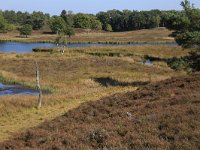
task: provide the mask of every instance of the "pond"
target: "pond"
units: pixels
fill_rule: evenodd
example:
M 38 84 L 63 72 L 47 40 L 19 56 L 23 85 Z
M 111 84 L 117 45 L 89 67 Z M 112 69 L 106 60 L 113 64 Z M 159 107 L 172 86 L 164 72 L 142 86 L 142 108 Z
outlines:
M 10 42 L 0 42 L 0 52 L 12 52 L 21 53 L 32 52 L 32 49 L 38 47 L 56 47 L 56 44 L 48 43 L 26 43 Z M 137 43 L 133 44 L 68 44 L 67 47 L 89 47 L 96 46 L 94 47 L 101 46 L 143 46 L 148 45 L 165 46 L 170 46 L 174 47 L 178 45 L 176 44 L 172 44 L 174 43 L 168 44 L 140 44 Z
M 149 60 L 143 60 L 145 61 L 140 61 L 137 63 L 149 66 L 152 66 L 153 64 L 153 62 Z
M 7 95 L 38 95 L 38 92 L 35 90 L 25 87 L 18 85 L 6 85 L 2 83 L 0 83 L 0 96 Z

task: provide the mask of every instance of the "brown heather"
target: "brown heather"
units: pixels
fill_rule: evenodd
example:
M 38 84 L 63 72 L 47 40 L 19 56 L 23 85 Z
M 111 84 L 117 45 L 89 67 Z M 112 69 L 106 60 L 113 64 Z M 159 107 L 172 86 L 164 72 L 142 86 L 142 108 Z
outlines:
M 0 149 L 46 149 L 50 150 L 81 149 L 116 149 L 114 150 L 123 149 L 172 149 L 176 150 L 185 149 L 199 150 L 200 146 L 199 140 L 200 138 L 200 74 L 196 73 L 188 76 L 170 79 L 146 86 L 134 92 L 129 92 L 121 94 L 116 94 L 102 99 L 97 102 L 91 102 L 84 104 L 77 108 L 68 112 L 61 116 L 51 121 L 46 122 L 21 134 L 17 134 L 14 138 L 1 144 L 0 145 Z
M 79 48 L 67 48 L 64 55 L 61 56 L 55 48 L 52 53 L 28 53 L 24 54 L 6 53 L 0 53 L 0 82 L 11 84 L 21 84 L 35 89 L 35 68 L 34 61 L 38 60 L 41 76 L 41 83 L 43 90 L 49 90 L 49 94 L 44 95 L 43 100 L 44 100 L 43 107 L 39 110 L 35 107 L 37 102 L 37 97 L 28 95 L 0 96 L 0 142 L 0 150 L 9 149 L 80 149 L 199 149 L 200 122 L 199 118 L 200 80 L 198 73 L 183 77 L 187 73 L 182 71 L 175 71 L 169 68 L 165 61 L 169 58 L 187 55 L 189 51 L 178 47 L 154 46 L 144 46 L 130 47 L 121 46 L 119 47 L 101 47 Z M 161 43 L 175 42 L 168 35 L 170 31 L 159 28 L 160 29 L 134 31 L 121 33 L 114 33 L 92 32 L 88 33 L 80 32 L 75 36 L 67 40 L 75 43 L 82 42 L 88 43 L 109 42 L 120 43 L 139 42 L 150 43 L 154 42 Z M 33 33 L 33 36 L 23 40 L 26 42 L 39 42 L 46 41 L 53 42 L 56 36 L 43 34 L 41 31 Z M 17 33 L 0 34 L 0 40 L 22 41 L 22 39 L 17 37 Z M 144 60 L 145 54 L 160 61 L 154 62 L 154 65 L 149 66 L 139 63 Z

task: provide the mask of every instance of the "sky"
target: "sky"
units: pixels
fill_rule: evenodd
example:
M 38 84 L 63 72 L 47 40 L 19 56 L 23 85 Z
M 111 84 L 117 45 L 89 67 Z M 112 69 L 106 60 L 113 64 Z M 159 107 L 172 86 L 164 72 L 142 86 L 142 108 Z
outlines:
M 85 13 L 91 13 L 95 14 L 99 12 L 100 11 L 105 11 L 115 9 L 122 10 L 126 9 L 133 10 L 149 10 L 153 9 L 168 10 L 180 10 L 182 9 L 180 5 L 181 1 L 182 0 L 0 0 L 0 9 L 3 10 L 12 10 L 25 12 L 40 11 L 51 14 L 52 15 L 58 15 L 60 14 L 62 10 L 71 10 L 76 13 L 80 12 Z M 190 0 L 191 3 L 195 4 L 195 8 L 200 8 L 200 0 Z

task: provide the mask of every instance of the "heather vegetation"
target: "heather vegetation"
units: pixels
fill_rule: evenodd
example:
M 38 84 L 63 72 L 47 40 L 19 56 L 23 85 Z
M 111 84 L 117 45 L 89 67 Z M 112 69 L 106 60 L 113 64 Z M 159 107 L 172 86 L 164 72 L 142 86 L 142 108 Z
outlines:
M 11 85 L 13 84 L 35 89 L 37 78 L 37 85 L 42 93 L 42 108 L 37 108 L 38 95 L 0 95 L 0 150 L 46 149 L 50 150 L 81 149 L 117 150 L 150 149 L 199 150 L 200 128 L 200 41 L 200 10 L 192 5 L 188 0 L 184 0 L 180 5 L 184 6 L 182 11 L 170 11 L 152 10 L 148 11 L 112 10 L 95 14 L 74 13 L 70 11 L 63 10 L 59 16 L 53 16 L 39 12 L 30 12 L 0 11 L 0 41 L 30 42 L 49 42 L 58 44 L 57 46 L 48 48 L 42 47 L 33 48 L 33 52 L 27 53 L 8 53 L 0 52 L 0 83 Z M 129 45 L 96 47 L 66 47 L 67 43 L 80 43 L 129 44 L 133 43 L 138 45 L 134 46 Z M 140 45 L 142 42 L 150 45 Z M 0 92 L 4 89 L 0 86 Z
M 42 89 L 50 91 L 51 94 L 43 95 L 43 107 L 39 110 L 35 109 L 37 96 L 26 95 L 0 96 L 0 126 L 4 127 L 0 129 L 0 141 L 10 138 L 13 134 L 22 130 L 24 131 L 30 127 L 36 126 L 46 120 L 50 120 L 83 103 L 89 101 L 94 101 L 106 96 L 107 96 L 117 93 L 132 91 L 151 82 L 156 82 L 170 78 L 174 76 L 180 76 L 186 73 L 182 71 L 175 71 L 171 69 L 164 63 L 156 63 L 150 66 L 142 64 L 144 56 L 148 54 L 153 57 L 168 58 L 187 55 L 188 50 L 183 50 L 179 47 L 175 48 L 169 47 L 148 46 L 144 47 L 110 47 L 72 48 L 67 48 L 63 56 L 58 53 L 60 52 L 48 53 L 41 53 L 13 54 L 1 53 L 0 56 L 0 81 L 4 83 L 17 84 L 35 88 L 35 65 L 34 61 L 37 60 L 40 68 L 41 84 Z
M 55 119 L 46 122 L 17 135 L 13 139 L 0 144 L 0 148 L 4 150 L 9 149 L 13 150 L 18 149 L 25 149 L 29 150 L 38 149 L 62 150 L 69 149 L 75 150 L 77 149 L 92 150 L 100 149 L 117 150 L 125 149 L 132 150 L 137 149 L 141 150 L 145 149 L 152 150 L 160 149 L 187 150 L 187 149 L 198 150 L 200 146 L 199 140 L 200 136 L 200 111 L 199 106 L 200 102 L 199 98 L 200 84 L 200 74 L 196 73 L 189 76 L 174 78 L 146 86 L 134 92 L 119 93 L 111 96 L 103 98 L 97 102 L 89 102 L 60 116 Z

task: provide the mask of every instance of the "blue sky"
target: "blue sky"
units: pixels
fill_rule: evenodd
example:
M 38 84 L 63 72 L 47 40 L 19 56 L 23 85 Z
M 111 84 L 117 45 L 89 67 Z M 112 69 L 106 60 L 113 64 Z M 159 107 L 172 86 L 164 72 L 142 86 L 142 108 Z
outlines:
M 169 10 L 173 9 L 180 10 L 181 8 L 180 4 L 181 0 L 0 0 L 0 8 L 1 10 L 5 10 L 26 11 L 31 12 L 35 10 L 36 11 L 42 11 L 46 13 L 50 13 L 52 15 L 58 15 L 63 9 L 67 10 L 71 10 L 74 12 L 92 13 L 96 13 L 100 11 L 104 11 L 113 9 L 117 9 L 121 10 L 125 9 L 134 10 L 147 10 L 154 9 Z M 200 0 L 191 0 L 191 3 L 194 3 L 197 8 L 200 8 Z

